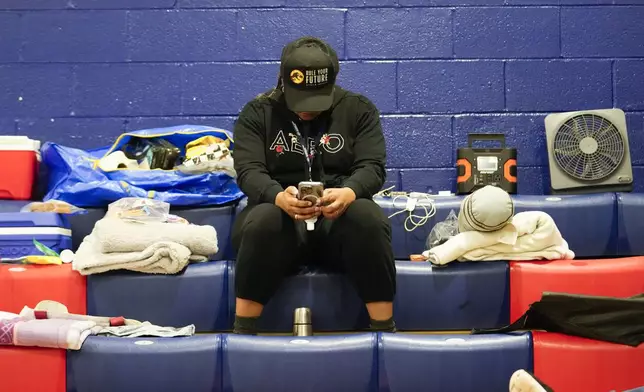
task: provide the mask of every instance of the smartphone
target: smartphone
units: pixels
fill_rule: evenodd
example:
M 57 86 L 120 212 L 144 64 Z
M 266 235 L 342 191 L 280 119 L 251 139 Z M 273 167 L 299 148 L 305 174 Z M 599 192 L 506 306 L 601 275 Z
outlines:
M 317 203 L 318 199 L 323 196 L 324 186 L 322 182 L 316 182 L 306 181 L 298 183 L 298 199 L 303 200 L 310 201 L 314 205 Z

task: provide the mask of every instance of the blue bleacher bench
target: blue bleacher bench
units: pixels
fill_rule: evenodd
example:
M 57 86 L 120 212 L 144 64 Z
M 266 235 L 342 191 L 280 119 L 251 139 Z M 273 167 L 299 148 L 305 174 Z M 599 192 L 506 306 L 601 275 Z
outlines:
M 223 335 L 223 390 L 237 392 L 288 391 L 326 392 L 330 391 L 377 392 L 377 334 L 372 333 L 335 336 L 295 337 L 291 336 L 257 336 Z
M 507 390 L 510 378 L 514 371 L 521 369 L 533 371 L 533 358 L 532 337 L 530 333 L 505 335 L 439 335 L 381 334 L 379 344 L 379 390 L 388 392 L 409 391 L 467 391 L 498 392 Z
M 505 261 L 453 263 L 437 268 L 426 262 L 396 262 L 397 274 L 397 292 L 394 304 L 394 317 L 399 329 L 409 331 L 438 330 L 468 330 L 474 328 L 492 328 L 507 325 L 509 321 L 509 265 Z
M 157 325 L 180 327 L 194 323 L 198 332 L 226 331 L 231 323 L 228 308 L 228 266 L 226 261 L 213 261 L 189 265 L 182 273 L 175 275 L 144 274 L 127 271 L 114 271 L 102 274 L 88 275 L 87 280 L 87 310 L 89 315 L 120 316 L 150 322 Z
M 221 335 L 197 335 L 189 337 L 165 338 L 122 338 L 98 336 L 89 336 L 80 351 L 67 351 L 67 392 L 139 392 L 144 391 L 167 392 L 187 391 L 204 392 L 222 392 L 221 359 Z
M 621 256 L 639 256 L 644 255 L 644 194 L 626 193 L 617 194 L 618 248 L 618 254 Z

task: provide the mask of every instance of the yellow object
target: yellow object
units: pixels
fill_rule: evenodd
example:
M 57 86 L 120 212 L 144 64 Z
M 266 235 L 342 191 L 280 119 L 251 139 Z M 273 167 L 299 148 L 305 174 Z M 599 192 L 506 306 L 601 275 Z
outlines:
M 186 159 L 191 159 L 197 156 L 207 153 L 207 150 L 210 145 L 224 143 L 228 149 L 230 146 L 230 139 L 224 140 L 214 136 L 208 135 L 192 141 L 186 145 Z
M 24 257 L 24 263 L 27 264 L 50 265 L 59 265 L 63 264 L 61 258 L 56 256 L 46 256 L 34 255 L 32 256 L 28 256 Z

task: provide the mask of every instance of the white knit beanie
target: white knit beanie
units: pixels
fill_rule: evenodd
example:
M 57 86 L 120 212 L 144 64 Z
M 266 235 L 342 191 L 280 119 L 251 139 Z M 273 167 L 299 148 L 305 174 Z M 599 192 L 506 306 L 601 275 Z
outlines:
M 509 194 L 500 188 L 488 185 L 480 189 L 469 195 L 462 201 L 460 211 L 458 216 L 459 232 L 472 231 L 476 231 L 487 232 L 499 230 L 508 224 L 514 215 L 514 206 L 513 201 Z

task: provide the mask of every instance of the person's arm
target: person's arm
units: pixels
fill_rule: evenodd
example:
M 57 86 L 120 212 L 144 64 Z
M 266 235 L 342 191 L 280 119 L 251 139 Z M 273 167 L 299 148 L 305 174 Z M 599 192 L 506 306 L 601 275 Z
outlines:
M 276 195 L 283 190 L 282 186 L 269 175 L 266 162 L 265 143 L 265 127 L 263 114 L 259 112 L 257 106 L 252 104 L 248 104 L 242 109 L 234 128 L 234 166 L 237 173 L 237 183 L 252 204 L 269 203 L 275 203 Z
M 386 157 L 385 141 L 377 108 L 370 102 L 361 102 L 360 106 L 361 110 L 358 114 L 356 138 L 353 147 L 355 156 L 351 172 L 351 176 L 345 180 L 343 186 L 352 189 L 356 195 L 356 199 L 363 198 L 370 198 L 375 194 L 381 190 L 385 181 L 386 173 L 385 169 Z

